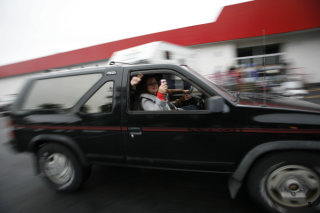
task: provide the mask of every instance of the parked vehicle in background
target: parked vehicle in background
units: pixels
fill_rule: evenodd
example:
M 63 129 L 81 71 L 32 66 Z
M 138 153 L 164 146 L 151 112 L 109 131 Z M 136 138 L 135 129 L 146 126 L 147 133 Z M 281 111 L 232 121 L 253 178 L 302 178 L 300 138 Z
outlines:
M 187 65 L 190 67 L 196 67 L 198 62 L 196 60 L 196 51 L 186 47 L 167 42 L 161 41 L 155 41 L 157 42 L 152 42 L 126 49 L 114 52 L 109 60 L 111 62 L 118 62 L 130 64 L 170 64 Z
M 247 185 L 251 197 L 265 209 L 271 212 L 303 212 L 320 210 L 320 105 L 262 93 L 231 93 L 186 67 L 174 65 L 123 65 L 116 63 L 112 66 L 83 69 L 77 71 L 49 74 L 30 80 L 22 90 L 12 108 L 11 117 L 15 136 L 10 143 L 16 150 L 32 152 L 36 160 L 35 167 L 46 182 L 57 191 L 75 191 L 90 176 L 91 166 L 97 164 L 131 167 L 221 173 L 230 173 L 229 190 L 234 199 L 243 184 Z M 130 83 L 131 78 L 141 73 L 145 78 L 150 75 L 155 76 L 159 79 L 166 79 L 169 89 L 188 90 L 192 98 L 184 105 L 189 106 L 185 110 L 155 111 L 145 111 L 134 107 L 136 102 L 139 104 L 139 89 L 132 90 Z M 168 101 L 173 103 L 180 98 L 183 94 L 169 94 Z

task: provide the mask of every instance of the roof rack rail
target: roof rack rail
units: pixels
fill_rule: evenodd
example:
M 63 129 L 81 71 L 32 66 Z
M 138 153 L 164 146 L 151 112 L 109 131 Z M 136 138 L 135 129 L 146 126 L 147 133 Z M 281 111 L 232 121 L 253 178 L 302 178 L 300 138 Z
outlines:
M 131 63 L 121 62 L 112 61 L 108 63 L 110 64 L 109 65 L 123 64 L 130 65 L 135 65 Z

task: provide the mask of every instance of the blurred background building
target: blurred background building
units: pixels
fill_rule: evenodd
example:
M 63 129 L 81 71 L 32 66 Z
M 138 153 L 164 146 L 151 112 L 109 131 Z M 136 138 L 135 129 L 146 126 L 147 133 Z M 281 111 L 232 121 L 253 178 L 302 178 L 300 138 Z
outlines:
M 71 70 L 78 67 L 99 66 L 106 64 L 113 52 L 156 41 L 163 41 L 186 47 L 194 51 L 193 59 L 197 62 L 192 65 L 194 69 L 212 79 L 218 83 L 231 89 L 245 91 L 254 89 L 270 90 L 274 86 L 274 91 L 281 90 L 281 86 L 293 87 L 316 84 L 320 82 L 320 12 L 320 0 L 257 0 L 224 7 L 216 22 L 145 35 L 107 43 L 67 52 L 7 65 L 0 66 L 0 97 L 17 93 L 27 78 L 44 73 L 62 70 Z M 163 55 L 163 60 L 172 60 L 176 57 L 174 51 L 166 50 Z M 293 81 L 301 83 L 301 85 L 291 85 Z

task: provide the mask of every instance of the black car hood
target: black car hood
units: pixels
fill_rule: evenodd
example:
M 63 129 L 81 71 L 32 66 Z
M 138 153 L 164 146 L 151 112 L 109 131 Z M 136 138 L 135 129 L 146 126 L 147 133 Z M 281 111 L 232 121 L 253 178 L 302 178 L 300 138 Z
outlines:
M 320 113 L 320 105 L 302 100 L 275 95 L 266 94 L 260 93 L 240 93 L 238 96 L 238 105 L 244 105 L 262 107 L 269 107 L 283 109 L 296 110 L 303 111 L 307 111 Z

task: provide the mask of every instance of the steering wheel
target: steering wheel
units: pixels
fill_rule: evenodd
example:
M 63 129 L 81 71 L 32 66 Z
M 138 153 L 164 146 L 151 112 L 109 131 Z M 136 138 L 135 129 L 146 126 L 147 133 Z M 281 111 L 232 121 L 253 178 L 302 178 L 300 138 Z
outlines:
M 203 109 L 205 108 L 205 104 L 202 97 L 198 97 L 197 95 L 192 95 L 192 93 L 194 89 L 194 87 L 192 86 L 190 86 L 189 89 L 188 95 L 189 93 L 191 97 L 190 99 L 183 102 L 182 104 L 182 108 L 188 108 L 189 110 L 192 109 L 194 110 Z

